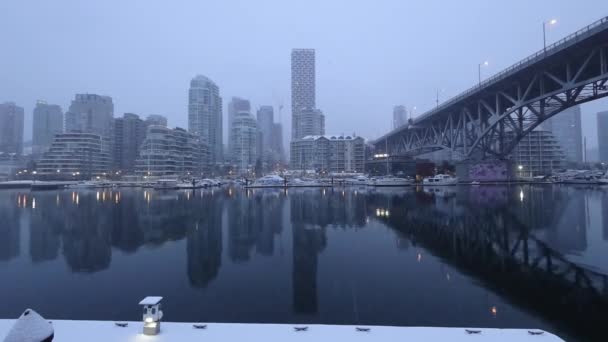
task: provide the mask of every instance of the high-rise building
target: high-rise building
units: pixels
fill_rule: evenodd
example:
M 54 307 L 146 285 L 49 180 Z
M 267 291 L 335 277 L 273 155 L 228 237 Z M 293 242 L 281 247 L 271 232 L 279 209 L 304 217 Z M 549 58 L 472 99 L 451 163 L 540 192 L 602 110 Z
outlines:
M 315 49 L 293 49 L 291 55 L 291 98 L 292 104 L 291 108 L 292 114 L 292 139 L 299 139 L 304 136 L 297 136 L 295 127 L 296 117 L 301 110 L 312 110 L 316 108 L 315 93 Z
M 160 177 L 167 176 L 202 176 L 205 171 L 205 162 L 208 150 L 206 144 L 200 141 L 198 136 L 180 128 L 171 129 L 163 126 L 156 126 L 152 125 L 147 128 L 146 136 L 140 150 L 139 156 L 136 161 L 136 174 L 142 176 Z
M 59 105 L 48 104 L 43 101 L 38 101 L 33 112 L 33 142 L 32 151 L 34 156 L 39 156 L 48 150 L 54 139 L 55 135 L 63 132 L 63 111 Z
M 235 118 L 237 113 L 242 111 L 251 112 L 251 106 L 249 100 L 238 97 L 232 97 L 228 105 L 228 128 L 227 126 L 228 133 L 228 148 L 230 152 L 232 149 L 231 142 L 233 141 L 232 132 L 234 118 Z
M 199 137 L 201 141 L 207 145 L 209 150 L 209 163 L 215 165 L 222 161 L 223 148 L 222 131 L 222 99 L 219 94 L 219 88 L 213 81 L 203 75 L 198 75 L 190 81 L 189 97 L 188 118 L 188 131 L 193 134 Z
M 163 115 L 151 114 L 153 115 L 148 115 L 145 121 L 145 122 L 147 126 L 154 125 L 162 126 L 166 127 L 168 126 L 168 122 L 166 117 L 162 116 Z
M 113 132 L 114 136 L 113 147 L 113 166 L 115 170 L 127 173 L 133 172 L 135 168 L 135 162 L 139 154 L 140 147 L 144 140 L 146 133 L 147 123 L 141 119 L 138 115 L 131 113 L 125 113 L 122 118 L 115 118 Z
M 102 96 L 94 94 L 76 94 L 75 98 L 71 103 L 68 112 L 65 113 L 65 132 L 74 132 L 93 133 L 101 136 L 106 139 L 110 139 L 113 123 L 113 118 L 114 108 L 112 98 L 108 96 Z
M 606 162 L 608 161 L 608 111 L 597 112 L 597 131 L 598 137 L 599 157 L 599 161 Z M 608 228 L 608 221 L 606 225 Z
M 45 152 L 37 164 L 37 173 L 41 178 L 54 179 L 67 179 L 71 180 L 82 179 L 90 179 L 97 176 L 105 176 L 109 173 L 111 160 L 110 151 L 107 140 L 98 134 L 75 132 L 64 133 L 56 134 L 52 143 L 47 152 Z
M 23 152 L 24 113 L 24 109 L 11 102 L 0 104 L 0 152 L 7 153 L 22 154 Z
M 303 137 L 313 135 L 325 135 L 325 121 L 324 114 L 320 110 L 316 109 L 305 109 L 300 111 L 292 117 L 293 123 L 292 121 L 293 133 L 292 140 L 302 139 Z
M 285 161 L 285 155 L 283 139 L 283 132 L 281 123 L 274 123 L 272 133 L 272 145 L 276 155 L 276 161 L 281 162 Z
M 398 105 L 393 108 L 393 129 L 399 128 L 407 123 L 408 115 L 408 113 L 406 107 L 402 105 Z
M 511 153 L 511 157 L 517 166 L 521 166 L 521 170 L 517 170 L 519 174 L 523 174 L 531 176 L 544 175 L 549 175 L 554 173 L 565 167 L 566 156 L 560 144 L 552 132 L 543 130 L 534 130 L 522 138 Z M 507 141 L 513 139 L 513 132 L 508 132 L 506 136 Z
M 581 120 L 581 110 L 579 105 L 571 107 L 557 114 L 543 123 L 543 129 L 551 131 L 563 150 L 566 156 L 566 161 L 571 162 L 583 162 L 583 144 Z
M 292 110 L 292 114 L 304 108 L 316 108 L 315 97 L 315 49 L 293 49 L 291 55 L 291 78 Z
M 272 133 L 274 121 L 274 112 L 272 106 L 261 106 L 257 112 L 257 123 L 258 127 L 262 134 L 262 149 L 264 154 L 271 153 L 273 147 L 272 144 Z
M 365 142 L 363 138 L 354 136 L 308 136 L 291 142 L 291 168 L 302 170 L 313 170 L 329 172 L 363 172 L 365 164 Z
M 258 135 L 258 129 L 256 121 L 250 113 L 246 111 L 239 111 L 234 118 L 232 132 L 232 136 L 233 140 L 231 144 L 232 148 L 231 154 L 233 163 L 234 163 L 239 171 L 243 173 L 253 170 L 254 167 L 257 160 L 257 153 L 258 145 L 257 141 Z

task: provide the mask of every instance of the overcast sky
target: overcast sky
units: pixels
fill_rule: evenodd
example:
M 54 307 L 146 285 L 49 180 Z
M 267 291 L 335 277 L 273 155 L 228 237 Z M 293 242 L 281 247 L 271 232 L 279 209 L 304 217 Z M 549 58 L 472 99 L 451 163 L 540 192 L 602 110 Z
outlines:
M 441 100 L 454 95 L 477 83 L 477 63 L 488 59 L 490 65 L 482 71 L 484 79 L 542 48 L 542 21 L 555 18 L 559 21 L 546 32 L 550 43 L 608 14 L 608 2 L 604 0 L 575 1 L 549 0 L 460 1 L 350 0 L 251 0 L 181 1 L 121 0 L 86 1 L 78 0 L 1 0 L 0 5 L 0 102 L 14 101 L 26 110 L 26 139 L 30 139 L 32 110 L 37 99 L 61 105 L 65 111 L 76 93 L 94 93 L 112 96 L 117 117 L 129 111 L 142 115 L 159 114 L 167 116 L 171 126 L 187 127 L 187 92 L 190 79 L 197 74 L 207 75 L 219 85 L 226 118 L 226 106 L 231 96 L 247 97 L 256 108 L 262 105 L 284 105 L 282 120 L 286 137 L 290 136 L 290 52 L 292 48 L 315 48 L 317 59 L 317 105 L 326 115 L 326 133 L 356 133 L 367 138 L 375 138 L 390 129 L 393 105 L 417 106 L 417 115 L 434 106 L 436 89 L 444 89 Z M 608 109 L 608 100 L 599 100 L 583 106 L 584 133 L 590 146 L 596 146 L 595 112 Z

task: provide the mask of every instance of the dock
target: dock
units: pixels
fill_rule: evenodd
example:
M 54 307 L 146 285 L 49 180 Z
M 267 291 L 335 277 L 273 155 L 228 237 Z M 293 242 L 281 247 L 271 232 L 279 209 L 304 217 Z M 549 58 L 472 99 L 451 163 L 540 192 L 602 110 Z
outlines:
M 244 341 L 257 342 L 280 341 L 313 341 L 322 342 L 349 341 L 353 342 L 438 341 L 467 342 L 471 341 L 514 342 L 563 342 L 564 340 L 552 334 L 541 330 L 478 328 L 393 327 L 385 326 L 323 325 L 256 324 L 214 323 L 182 323 L 162 322 L 160 335 L 154 336 L 146 336 L 142 334 L 143 325 L 142 321 L 134 322 L 55 320 L 49 320 L 54 327 L 54 341 L 86 341 L 90 342 L 105 341 L 159 342 L 216 341 Z M 4 338 L 16 320 L 0 320 L 0 338 Z

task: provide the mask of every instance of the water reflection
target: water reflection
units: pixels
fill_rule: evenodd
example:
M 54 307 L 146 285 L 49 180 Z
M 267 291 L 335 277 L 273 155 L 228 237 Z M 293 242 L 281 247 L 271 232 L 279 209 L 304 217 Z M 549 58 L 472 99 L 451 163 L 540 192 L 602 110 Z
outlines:
M 117 272 L 130 260 L 136 260 L 136 269 L 157 269 L 160 273 L 179 272 L 188 288 L 179 287 L 181 279 L 162 277 L 160 290 L 175 298 L 190 295 L 189 289 L 226 299 L 235 283 L 245 276 L 252 283 L 250 293 L 252 298 L 263 293 L 256 287 L 271 279 L 282 292 L 265 299 L 271 307 L 287 306 L 281 310 L 251 305 L 269 320 L 285 319 L 296 320 L 291 314 L 325 322 L 351 323 L 362 324 L 367 321 L 347 322 L 356 299 L 340 299 L 343 291 L 355 295 L 355 285 L 363 287 L 368 278 L 384 269 L 393 269 L 390 278 L 372 279 L 382 284 L 395 284 L 395 288 L 383 288 L 379 293 L 396 303 L 379 306 L 369 304 L 357 309 L 357 320 L 367 312 L 371 324 L 456 324 L 440 320 L 452 314 L 449 308 L 442 314 L 419 312 L 420 320 L 405 320 L 401 312 L 418 309 L 417 305 L 398 303 L 412 294 L 399 288 L 408 286 L 400 281 L 424 284 L 433 298 L 426 298 L 430 307 L 454 300 L 450 292 L 433 292 L 437 281 L 463 287 L 482 307 L 479 313 L 471 312 L 463 325 L 526 326 L 523 313 L 558 326 L 577 336 L 579 326 L 591 331 L 586 337 L 594 338 L 594 327 L 608 312 L 608 192 L 556 186 L 474 186 L 375 190 L 366 188 L 333 190 L 329 189 L 254 190 L 222 189 L 192 191 L 112 190 L 43 192 L 33 193 L 13 191 L 0 191 L 0 261 L 7 265 L 20 259 L 20 253 L 29 254 L 26 262 L 67 265 L 71 273 Z M 196 319 L 194 309 L 180 308 L 184 320 Z M 382 266 L 374 268 L 365 262 L 383 256 Z M 376 288 L 369 287 L 360 296 L 374 298 Z M 76 281 L 58 271 L 56 277 L 67 283 Z M 438 268 L 438 278 L 428 275 L 433 266 Z M 36 272 L 23 265 L 16 272 Z M 356 249 L 343 241 L 358 241 Z M 488 300 L 488 292 L 500 299 Z M 464 283 L 462 277 L 470 277 L 473 281 Z M 368 240 L 357 240 L 363 232 Z M 348 279 L 344 273 L 354 268 Z M 489 316 L 496 321 L 483 321 Z M 255 300 L 239 297 L 241 301 Z

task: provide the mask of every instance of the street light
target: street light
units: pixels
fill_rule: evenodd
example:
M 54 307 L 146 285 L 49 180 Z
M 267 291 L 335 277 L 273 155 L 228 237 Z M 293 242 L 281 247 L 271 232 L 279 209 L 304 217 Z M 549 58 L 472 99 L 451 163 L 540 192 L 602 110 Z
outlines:
M 436 91 L 436 105 L 438 108 L 439 104 L 439 97 L 440 93 L 444 93 L 445 91 L 445 89 L 439 89 L 439 87 Z
M 557 21 L 556 19 L 550 19 L 552 20 L 545 21 L 544 20 L 542 25 L 543 27 L 543 37 L 544 51 L 546 54 L 546 28 L 547 24 L 550 25 L 554 25 L 558 22 Z
M 479 86 L 481 83 L 481 68 L 482 66 L 487 67 L 489 64 L 488 60 L 483 62 L 478 64 L 478 78 Z

